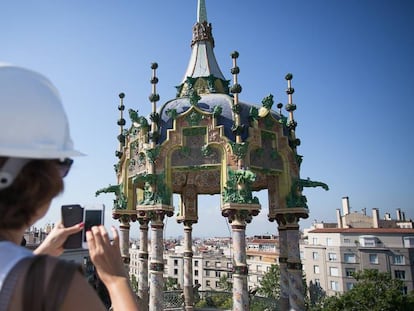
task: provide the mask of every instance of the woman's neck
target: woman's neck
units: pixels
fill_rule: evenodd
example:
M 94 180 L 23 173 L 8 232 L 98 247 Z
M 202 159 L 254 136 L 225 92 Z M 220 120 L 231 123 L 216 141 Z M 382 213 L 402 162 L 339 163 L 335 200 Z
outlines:
M 0 240 L 13 242 L 14 243 L 18 245 L 20 245 L 23 236 L 25 231 L 25 228 L 21 229 L 0 229 Z

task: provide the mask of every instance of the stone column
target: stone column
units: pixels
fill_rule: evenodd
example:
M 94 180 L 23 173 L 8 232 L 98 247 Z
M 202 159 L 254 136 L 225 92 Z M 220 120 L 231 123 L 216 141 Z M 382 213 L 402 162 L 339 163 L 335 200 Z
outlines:
M 163 222 L 164 216 L 164 211 L 155 211 L 153 216 L 151 220 L 151 250 L 150 273 L 150 282 L 149 305 L 149 311 L 163 311 L 164 295 L 163 289 L 164 285 L 163 274 L 164 269 L 163 252 L 163 230 L 164 226 Z
M 184 282 L 183 286 L 185 306 L 186 311 L 194 311 L 194 303 L 193 282 L 193 267 L 192 260 L 193 256 L 192 245 L 192 221 L 184 221 Z
M 130 231 L 129 216 L 127 215 L 122 215 L 120 221 L 121 223 L 119 227 L 120 249 L 122 258 L 125 265 L 129 265 L 130 260 L 129 247 L 129 235 Z
M 142 302 L 141 306 L 148 310 L 149 299 L 148 272 L 148 227 L 149 219 L 139 219 L 140 227 L 140 238 L 138 270 L 139 270 L 138 283 L 138 295 Z
M 302 271 L 302 266 L 300 257 L 299 238 L 299 217 L 294 214 L 287 214 L 285 218 L 287 219 L 286 228 L 286 235 L 288 251 L 287 266 L 288 271 L 289 275 L 289 298 L 290 310 L 301 311 L 305 311 L 304 295 L 304 291 Z
M 287 267 L 288 252 L 287 237 L 287 233 L 285 225 L 283 221 L 278 221 L 279 241 L 279 252 L 280 252 L 279 256 L 280 278 L 280 300 L 279 305 L 281 311 L 289 311 L 289 277 Z
M 247 282 L 248 269 L 246 259 L 246 242 L 245 233 L 246 225 L 245 218 L 241 215 L 241 212 L 236 212 L 234 219 L 231 223 L 233 244 L 233 311 L 249 311 L 249 295 L 248 291 Z

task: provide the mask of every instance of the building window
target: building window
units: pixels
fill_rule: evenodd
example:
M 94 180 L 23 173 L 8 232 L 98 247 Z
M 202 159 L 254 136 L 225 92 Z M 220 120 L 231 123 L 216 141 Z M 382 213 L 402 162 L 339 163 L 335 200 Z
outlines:
M 344 240 L 344 244 L 350 244 L 351 242 L 352 241 L 348 238 L 344 238 L 343 242 Z
M 178 269 L 174 269 L 174 275 L 178 275 Z
M 216 271 L 215 274 L 215 276 L 219 278 L 221 275 L 220 271 Z
M 198 272 L 200 272 L 198 270 L 194 270 L 194 275 L 197 276 L 198 276 Z
M 320 287 L 320 279 L 314 279 L 315 286 L 316 285 Z
M 318 265 L 314 265 L 313 269 L 314 267 L 313 271 L 314 269 L 314 274 L 319 274 L 320 273 L 320 269 Z
M 395 270 L 394 273 L 396 279 L 405 280 L 405 271 L 401 270 Z
M 345 273 L 346 277 L 353 277 L 353 273 L 355 273 L 355 268 L 345 268 Z
M 337 259 L 336 253 L 328 253 L 328 257 L 329 261 L 336 261 Z
M 261 265 L 257 265 L 256 268 L 256 272 L 261 272 L 262 270 L 262 266 Z
M 206 287 L 210 287 L 210 280 L 206 280 Z
M 200 283 L 199 282 L 198 279 L 195 279 L 194 282 L 196 285 Z
M 372 264 L 378 264 L 378 255 L 376 254 L 369 254 L 369 262 Z
M 339 276 L 339 269 L 336 267 L 330 267 L 329 269 L 330 273 L 330 276 Z
M 218 288 L 220 287 L 220 285 L 218 281 L 215 282 L 215 287 Z
M 233 267 L 232 263 L 227 263 L 227 267 L 228 269 L 232 269 Z
M 326 245 L 328 246 L 332 246 L 332 242 L 333 244 L 332 239 L 333 238 L 326 238 Z
M 215 262 L 215 267 L 221 267 L 221 262 Z
M 351 253 L 344 253 L 344 259 L 345 263 L 356 263 L 356 258 L 355 254 Z
M 377 238 L 373 236 L 363 236 L 365 237 L 360 237 L 360 241 L 359 241 L 361 246 L 364 247 L 375 247 L 376 245 Z
M 354 287 L 354 283 L 350 282 L 347 282 L 346 285 L 346 289 L 349 290 L 350 290 Z
M 313 252 L 312 254 L 313 260 L 318 260 L 318 252 Z
M 194 266 L 197 267 L 198 267 L 198 260 L 195 260 L 194 262 Z
M 399 265 L 403 265 L 405 264 L 405 260 L 404 255 L 394 255 L 394 264 Z
M 312 240 L 313 245 L 317 245 L 318 243 L 318 238 L 314 237 Z
M 210 276 L 210 270 L 206 270 L 206 276 Z
M 407 248 L 413 248 L 414 246 L 414 237 L 405 237 L 403 238 L 404 242 L 404 247 Z
M 206 268 L 207 267 L 210 265 L 209 261 L 206 261 L 205 264 Z
M 331 281 L 330 284 L 331 289 L 335 291 L 339 291 L 339 285 L 337 281 Z
M 176 258 L 174 261 L 174 266 L 178 266 L 178 260 Z

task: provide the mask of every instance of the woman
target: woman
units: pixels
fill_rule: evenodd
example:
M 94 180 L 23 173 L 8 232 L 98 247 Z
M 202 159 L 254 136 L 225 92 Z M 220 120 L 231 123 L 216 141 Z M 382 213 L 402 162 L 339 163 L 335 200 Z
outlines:
M 0 241 L 0 310 L 106 310 L 95 292 L 82 275 L 73 265 L 51 256 L 43 256 L 39 254 L 59 255 L 63 250 L 62 246 L 67 236 L 82 229 L 82 224 L 64 229 L 60 223 L 51 233 L 44 243 L 33 253 L 20 246 L 25 230 L 45 215 L 53 198 L 63 191 L 63 179 L 69 171 L 73 161 L 69 158 L 82 154 L 73 149 L 66 115 L 57 91 L 48 79 L 37 73 L 26 69 L 7 65 L 0 65 Z M 86 235 L 91 259 L 101 280 L 107 288 L 111 299 L 113 310 L 138 310 L 137 301 L 130 287 L 128 278 L 120 254 L 118 232 L 113 228 L 113 241 L 111 242 L 107 232 L 102 225 L 91 229 Z

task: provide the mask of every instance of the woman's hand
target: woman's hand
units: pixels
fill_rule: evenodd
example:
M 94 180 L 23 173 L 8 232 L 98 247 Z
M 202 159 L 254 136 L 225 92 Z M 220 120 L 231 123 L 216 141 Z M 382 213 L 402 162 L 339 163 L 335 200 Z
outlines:
M 108 290 L 111 299 L 113 310 L 132 310 L 130 311 L 139 310 L 137 298 L 131 289 L 125 266 L 122 260 L 119 244 L 119 238 L 117 230 L 113 227 L 111 228 L 113 233 L 113 241 L 110 240 L 107 232 L 103 226 L 93 226 L 90 231 L 86 232 L 86 236 L 88 244 L 90 257 L 95 267 L 99 277 Z
M 120 277 L 122 278 L 127 277 L 126 271 L 121 256 L 119 244 L 119 238 L 117 230 L 113 227 L 111 228 L 113 233 L 113 240 L 111 241 L 104 226 L 93 226 L 90 231 L 86 232 L 86 237 L 89 249 L 90 257 L 97 271 L 100 278 L 105 285 L 109 286 L 111 282 Z
M 58 222 L 55 226 L 47 236 L 46 238 L 34 251 L 35 254 L 42 254 L 54 256 L 60 256 L 64 250 L 63 245 L 67 238 L 71 235 L 79 232 L 84 228 L 84 223 L 80 223 L 70 227 L 65 228 L 61 222 Z

